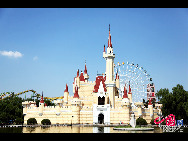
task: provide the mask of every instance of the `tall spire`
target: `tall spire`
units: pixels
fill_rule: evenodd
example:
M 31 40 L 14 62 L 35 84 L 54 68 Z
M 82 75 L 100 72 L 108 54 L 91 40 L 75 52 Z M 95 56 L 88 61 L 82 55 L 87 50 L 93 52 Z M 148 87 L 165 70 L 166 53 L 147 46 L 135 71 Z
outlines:
M 85 67 L 84 74 L 87 74 L 87 70 L 86 63 L 86 59 L 85 62 Z
M 42 96 L 40 102 L 40 103 L 44 103 L 43 94 L 43 90 L 42 92 Z
M 109 34 L 108 43 L 108 47 L 112 47 L 111 39 L 110 28 L 110 23 L 109 25 Z

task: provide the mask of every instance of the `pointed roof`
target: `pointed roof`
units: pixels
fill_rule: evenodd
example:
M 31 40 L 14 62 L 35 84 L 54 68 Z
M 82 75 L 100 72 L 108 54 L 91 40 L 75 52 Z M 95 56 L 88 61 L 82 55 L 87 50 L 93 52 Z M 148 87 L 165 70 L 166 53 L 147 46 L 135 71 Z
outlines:
M 124 89 L 124 93 L 123 98 L 128 98 L 127 93 L 126 85 L 125 83 Z
M 100 85 L 100 83 L 102 80 L 102 84 L 105 92 L 107 91 L 105 83 L 105 77 L 101 76 L 97 76 L 96 79 L 95 83 L 96 81 L 96 83 L 94 87 L 94 91 L 92 92 L 98 92 L 99 87 Z
M 42 92 L 42 96 L 40 102 L 40 103 L 44 103 L 43 94 L 43 90 Z
M 64 92 L 68 92 L 68 85 L 66 83 L 66 88 Z
M 84 81 L 85 82 L 84 76 L 82 70 L 80 76 L 80 81 Z
M 85 61 L 85 67 L 84 74 L 87 74 L 87 70 L 86 63 Z
M 79 98 L 78 92 L 78 88 L 76 84 L 74 96 L 73 98 Z
M 130 84 L 130 80 L 129 82 L 129 93 L 127 94 L 132 94 Z
M 77 77 L 79 77 L 79 68 L 77 71 Z

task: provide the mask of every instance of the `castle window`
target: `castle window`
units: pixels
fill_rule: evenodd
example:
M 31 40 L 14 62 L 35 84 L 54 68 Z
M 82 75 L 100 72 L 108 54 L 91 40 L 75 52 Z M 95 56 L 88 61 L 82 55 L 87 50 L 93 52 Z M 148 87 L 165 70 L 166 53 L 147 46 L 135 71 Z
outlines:
M 105 97 L 104 96 L 101 98 L 102 97 L 98 97 L 98 105 L 104 105 L 105 103 Z

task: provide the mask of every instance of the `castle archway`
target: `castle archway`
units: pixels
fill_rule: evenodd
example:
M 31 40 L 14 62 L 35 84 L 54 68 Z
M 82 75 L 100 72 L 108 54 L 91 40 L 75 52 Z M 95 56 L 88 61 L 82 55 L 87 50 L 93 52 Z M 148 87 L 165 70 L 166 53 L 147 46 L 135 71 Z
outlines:
M 100 124 L 104 124 L 104 117 L 103 113 L 100 113 L 98 116 L 98 123 Z

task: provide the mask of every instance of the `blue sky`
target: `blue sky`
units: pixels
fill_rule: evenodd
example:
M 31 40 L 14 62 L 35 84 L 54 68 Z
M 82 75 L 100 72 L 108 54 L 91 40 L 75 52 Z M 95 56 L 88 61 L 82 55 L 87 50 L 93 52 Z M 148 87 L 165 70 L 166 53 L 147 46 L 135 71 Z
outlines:
M 128 61 L 138 64 L 144 67 L 151 76 L 156 86 L 156 90 L 163 88 L 169 88 L 170 90 L 179 83 L 184 86 L 184 89 L 188 91 L 188 9 L 156 9 L 130 9 L 132 8 L 110 9 L 107 8 L 103 9 L 80 9 L 78 8 L 74 9 L 0 9 L 0 86 L 0 93 L 8 91 L 20 92 L 29 89 L 33 89 L 40 93 L 44 90 L 44 95 L 49 97 L 62 96 L 67 82 L 71 96 L 72 94 L 72 85 L 77 69 L 84 70 L 84 64 L 86 59 L 90 81 L 94 81 L 97 73 L 105 73 L 105 61 L 102 57 L 104 43 L 107 47 L 108 33 L 108 25 L 111 24 L 111 33 L 114 52 L 116 54 L 115 63 L 119 62 Z

